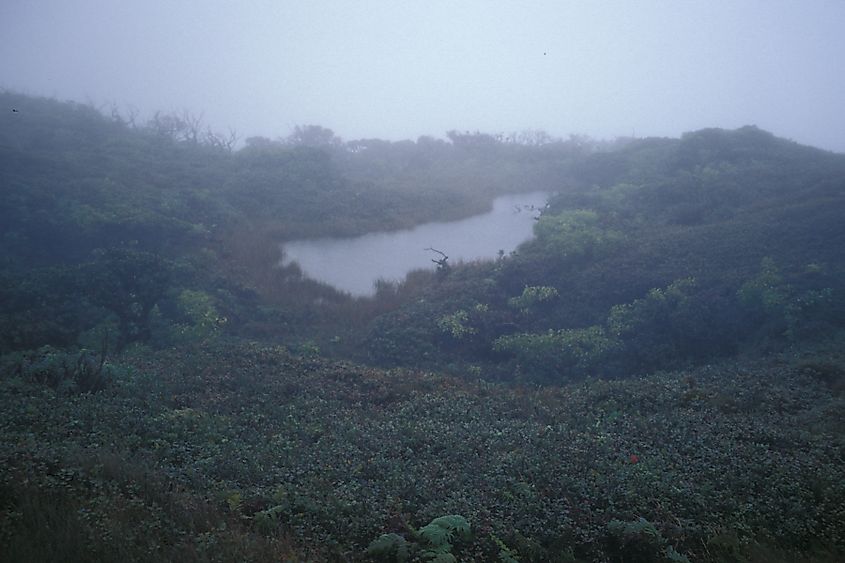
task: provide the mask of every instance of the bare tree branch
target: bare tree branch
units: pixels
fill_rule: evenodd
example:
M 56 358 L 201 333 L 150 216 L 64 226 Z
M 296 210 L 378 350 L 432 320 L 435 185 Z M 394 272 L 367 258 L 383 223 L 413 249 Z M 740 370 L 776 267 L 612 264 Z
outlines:
M 432 247 L 428 247 L 423 250 L 432 251 L 442 256 L 439 259 L 433 258 L 430 260 L 438 266 L 438 271 L 443 272 L 448 271 L 450 267 L 448 263 L 448 256 L 443 252 L 439 250 Z

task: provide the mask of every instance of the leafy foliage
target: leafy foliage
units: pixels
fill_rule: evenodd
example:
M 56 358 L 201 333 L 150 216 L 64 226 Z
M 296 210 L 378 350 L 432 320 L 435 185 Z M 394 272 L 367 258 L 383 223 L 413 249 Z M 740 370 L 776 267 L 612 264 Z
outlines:
M 766 330 L 778 332 L 793 340 L 798 336 L 798 332 L 808 320 L 822 318 L 826 309 L 831 307 L 833 300 L 833 289 L 828 287 L 824 288 L 806 288 L 800 291 L 786 283 L 779 269 L 770 257 L 763 257 L 759 274 L 744 283 L 737 292 L 740 302 Z
M 106 349 L 102 350 L 98 353 L 84 349 L 75 353 L 46 346 L 37 350 L 24 353 L 13 353 L 0 357 L 3 372 L 15 377 L 54 389 L 61 395 L 69 395 L 83 393 L 96 393 L 104 390 L 114 382 L 115 378 L 125 374 L 125 368 L 106 362 Z
M 371 542 L 366 551 L 366 554 L 371 557 L 382 560 L 394 561 L 401 563 L 408 560 L 410 556 L 408 543 L 404 537 L 398 534 L 393 533 L 389 534 L 384 534 Z
M 116 315 L 120 324 L 120 343 L 125 344 L 136 340 L 145 341 L 149 339 L 150 324 L 150 314 L 153 308 L 165 294 L 169 283 L 172 266 L 154 254 L 122 249 L 110 249 L 101 252 L 97 260 L 84 265 L 80 273 L 84 278 L 88 293 L 94 303 L 107 309 Z
M 416 560 L 430 561 L 436 563 L 448 563 L 457 561 L 452 552 L 454 542 L 459 539 L 468 540 L 471 534 L 470 525 L 462 515 L 448 515 L 436 518 L 428 524 L 416 531 L 411 529 L 413 542 L 409 542 L 402 536 L 396 533 L 384 534 L 371 542 L 367 549 L 367 555 L 382 560 L 402 562 L 412 557 Z
M 696 340 L 696 325 L 700 320 L 693 305 L 693 293 L 696 288 L 696 280 L 692 278 L 677 280 L 665 288 L 652 288 L 645 297 L 627 304 L 614 306 L 610 311 L 607 320 L 608 332 L 625 343 L 626 358 L 631 364 L 644 368 L 658 367 L 669 358 L 686 359 L 694 355 L 699 344 Z
M 626 522 L 614 519 L 609 522 L 607 526 L 608 533 L 613 539 L 618 547 L 618 555 L 628 561 L 634 562 L 669 561 L 679 563 L 689 563 L 689 558 L 677 552 L 673 546 L 667 544 L 659 530 L 649 521 L 641 517 L 633 521 Z
M 455 339 L 460 340 L 467 336 L 477 332 L 475 328 L 465 325 L 469 319 L 469 313 L 465 310 L 461 309 L 452 314 L 442 316 L 437 321 L 437 327 L 443 332 Z
M 228 321 L 217 310 L 212 297 L 206 292 L 184 289 L 177 298 L 177 306 L 181 314 L 190 322 L 178 328 L 180 337 L 194 340 L 211 338 L 217 336 Z
M 559 293 L 556 288 L 545 286 L 525 286 L 521 295 L 517 297 L 509 298 L 508 305 L 524 312 L 527 312 L 538 306 L 541 303 L 547 302 L 558 297 Z
M 450 554 L 453 542 L 457 539 L 465 539 L 469 537 L 470 533 L 470 525 L 463 516 L 457 515 L 449 515 L 436 518 L 427 525 L 419 529 L 418 534 L 426 543 L 426 548 L 423 555 L 429 557 L 444 554 Z
M 611 251 L 617 244 L 621 237 L 620 233 L 602 228 L 597 212 L 588 210 L 576 210 L 559 213 L 555 215 L 547 214 L 542 215 L 535 227 L 535 232 L 538 244 L 542 245 L 546 253 L 552 258 L 573 261 L 585 261 L 598 257 Z
M 520 372 L 528 374 L 532 378 L 552 382 L 559 382 L 582 377 L 595 371 L 619 346 L 618 342 L 607 335 L 604 329 L 598 325 L 584 329 L 566 329 L 536 334 L 525 333 L 500 337 L 492 343 L 495 350 L 510 353 L 516 356 Z

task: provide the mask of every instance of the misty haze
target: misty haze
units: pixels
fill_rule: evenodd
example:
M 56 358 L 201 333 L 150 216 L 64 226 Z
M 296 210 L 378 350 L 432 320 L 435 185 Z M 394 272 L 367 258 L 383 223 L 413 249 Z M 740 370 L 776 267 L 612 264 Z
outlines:
M 845 560 L 845 273 L 845 2 L 742 2 L 362 1 L 12 1 L 0 4 L 0 560 L 14 562 L 238 562 L 242 561 L 831 563 Z

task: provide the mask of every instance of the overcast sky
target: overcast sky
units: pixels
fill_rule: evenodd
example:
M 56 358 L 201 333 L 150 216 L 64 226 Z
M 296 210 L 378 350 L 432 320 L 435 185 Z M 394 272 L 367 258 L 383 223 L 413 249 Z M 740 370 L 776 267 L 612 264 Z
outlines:
M 286 136 L 296 124 L 321 124 L 346 139 L 375 137 L 395 140 L 428 134 L 440 137 L 449 129 L 510 132 L 534 127 L 561 136 L 579 132 L 603 139 L 618 136 L 673 136 L 702 127 L 737 127 L 750 123 L 800 142 L 845 153 L 845 0 L 704 0 L 700 1 L 364 0 L 229 0 L 3 0 L 0 4 L 0 87 L 31 94 L 137 108 L 146 116 L 158 109 L 202 113 L 207 123 L 220 130 L 233 127 L 243 136 Z

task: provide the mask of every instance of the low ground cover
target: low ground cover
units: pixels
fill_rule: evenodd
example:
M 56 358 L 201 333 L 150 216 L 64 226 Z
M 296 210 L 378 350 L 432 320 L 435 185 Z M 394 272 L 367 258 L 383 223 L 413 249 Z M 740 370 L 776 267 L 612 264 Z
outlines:
M 557 387 L 510 386 L 409 370 L 383 370 L 292 355 L 282 348 L 243 343 L 218 344 L 154 353 L 139 347 L 114 360 L 112 384 L 96 392 L 75 393 L 30 377 L 26 369 L 4 370 L 0 427 L 4 470 L 0 491 L 0 532 L 11 553 L 39 561 L 75 548 L 76 558 L 218 560 L 234 557 L 255 560 L 301 559 L 364 560 L 369 543 L 386 533 L 413 540 L 412 531 L 443 515 L 461 515 L 471 525 L 472 535 L 454 544 L 452 554 L 462 560 L 612 560 L 741 560 L 763 547 L 784 561 L 801 554 L 841 554 L 845 541 L 844 399 L 835 384 L 842 373 L 835 355 L 740 361 L 622 380 L 589 380 Z

